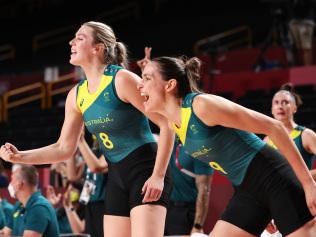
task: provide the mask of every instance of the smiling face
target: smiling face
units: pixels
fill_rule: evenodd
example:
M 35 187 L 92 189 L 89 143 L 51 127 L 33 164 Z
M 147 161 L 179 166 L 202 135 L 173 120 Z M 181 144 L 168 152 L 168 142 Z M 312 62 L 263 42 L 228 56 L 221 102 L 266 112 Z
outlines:
M 161 110 L 165 107 L 163 105 L 165 100 L 166 94 L 166 88 L 168 84 L 168 81 L 164 81 L 160 73 L 159 72 L 159 67 L 157 63 L 155 62 L 151 62 L 146 65 L 146 66 L 143 71 L 142 76 L 142 80 L 138 86 L 142 96 L 144 96 L 145 100 L 144 105 L 146 113 L 147 112 L 156 112 Z
M 274 96 L 272 102 L 272 113 L 274 118 L 280 121 L 285 122 L 293 120 L 293 116 L 297 109 L 297 107 L 295 103 L 295 99 L 293 97 L 289 92 L 285 91 L 278 91 Z
M 91 27 L 86 26 L 82 26 L 77 32 L 74 39 L 72 39 L 69 43 L 71 47 L 71 51 L 70 62 L 73 65 L 77 66 L 81 66 L 91 61 L 92 57 L 96 56 L 95 55 L 95 51 L 94 53 L 95 47 L 94 40 L 92 36 L 93 30 Z

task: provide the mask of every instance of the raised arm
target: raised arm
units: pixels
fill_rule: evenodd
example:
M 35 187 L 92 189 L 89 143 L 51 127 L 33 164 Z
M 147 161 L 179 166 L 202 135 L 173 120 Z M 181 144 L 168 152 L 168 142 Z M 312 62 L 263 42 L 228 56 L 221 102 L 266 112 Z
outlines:
M 137 61 L 137 64 L 141 70 L 142 72 L 143 70 L 148 63 L 149 61 L 150 63 L 151 56 L 151 52 L 152 48 L 150 47 L 145 47 L 144 49 L 145 55 L 143 59 Z
M 79 144 L 79 149 L 85 161 L 91 172 L 96 173 L 106 173 L 108 170 L 108 165 L 103 155 L 102 154 L 99 158 L 94 154 L 89 146 L 86 141 L 83 135 L 80 137 Z
M 0 152 L 0 156 L 5 160 L 9 162 L 17 163 L 32 164 L 46 164 L 60 162 L 65 160 L 72 156 L 75 152 L 81 131 L 82 131 L 83 123 L 82 117 L 78 110 L 75 102 L 76 96 L 76 88 L 73 88 L 69 93 L 66 100 L 65 111 L 65 117 L 63 125 L 60 136 L 57 142 L 53 144 L 40 148 L 31 150 L 19 151 L 13 144 L 7 143 L 1 146 Z
M 80 218 L 72 203 L 70 199 L 70 194 L 71 186 L 68 186 L 68 188 L 64 194 L 63 197 L 63 206 L 65 209 L 68 220 L 71 227 L 72 232 L 76 234 L 77 233 L 82 233 L 84 232 L 85 224 L 85 220 L 80 219 Z

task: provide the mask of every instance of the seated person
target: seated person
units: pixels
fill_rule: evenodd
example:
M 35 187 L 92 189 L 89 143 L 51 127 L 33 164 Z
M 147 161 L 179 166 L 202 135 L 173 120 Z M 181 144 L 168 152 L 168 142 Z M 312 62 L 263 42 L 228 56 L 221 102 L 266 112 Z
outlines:
M 15 235 L 15 236 L 50 237 L 54 237 L 59 236 L 59 229 L 56 214 L 52 206 L 49 202 L 37 189 L 38 183 L 38 172 L 34 166 L 21 164 L 22 165 L 15 165 L 12 172 L 11 179 L 8 189 L 11 197 L 16 198 L 20 203 L 16 205 L 13 216 L 13 225 L 10 224 L 3 229 L 3 233 L 8 236 Z

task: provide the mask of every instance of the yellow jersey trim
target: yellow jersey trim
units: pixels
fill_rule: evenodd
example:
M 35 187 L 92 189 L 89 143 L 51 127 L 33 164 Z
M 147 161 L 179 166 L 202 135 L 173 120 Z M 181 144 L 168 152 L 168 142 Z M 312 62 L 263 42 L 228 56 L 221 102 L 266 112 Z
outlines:
M 180 140 L 183 145 L 185 145 L 187 130 L 189 122 L 192 112 L 191 108 L 181 108 L 181 126 L 179 129 L 174 123 L 172 124 L 173 128 L 179 137 Z
M 102 92 L 112 81 L 113 80 L 113 76 L 103 75 L 101 78 L 100 84 L 96 91 L 93 94 L 89 93 L 88 88 L 88 81 L 86 80 L 80 85 L 79 85 L 77 97 L 77 105 L 83 115 L 87 109 L 91 106 Z

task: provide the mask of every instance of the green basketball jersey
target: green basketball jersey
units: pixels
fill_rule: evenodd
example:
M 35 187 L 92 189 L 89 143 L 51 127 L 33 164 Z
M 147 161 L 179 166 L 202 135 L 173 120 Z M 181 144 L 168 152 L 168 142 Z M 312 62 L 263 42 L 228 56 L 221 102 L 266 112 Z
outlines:
M 304 131 L 305 127 L 299 125 L 293 129 L 289 135 L 292 138 L 298 149 L 306 164 L 309 169 L 312 169 L 314 155 L 308 152 L 304 147 L 302 141 L 302 132 Z M 270 138 L 268 138 L 267 143 L 274 148 L 277 149 L 277 148 Z
M 259 150 L 261 150 L 265 144 L 259 137 L 252 133 L 236 129 L 220 126 L 208 126 L 201 121 L 194 113 L 192 107 L 193 98 L 199 94 L 195 93 L 190 93 L 183 100 L 181 111 L 181 126 L 179 129 L 174 123 L 173 127 L 177 134 L 185 150 L 190 156 L 208 164 L 213 168 L 219 171 L 223 174 L 235 185 L 239 185 L 242 181 L 246 173 L 248 166 Z
M 95 135 L 100 145 L 102 151 L 107 159 L 112 162 L 117 162 L 121 160 L 133 151 L 144 144 L 148 143 L 155 142 L 151 132 L 148 120 L 142 113 L 130 104 L 120 100 L 116 92 L 115 85 L 115 75 L 122 67 L 114 65 L 109 65 L 105 70 L 98 88 L 93 94 L 88 92 L 88 81 L 85 79 L 78 84 L 77 91 L 77 105 L 83 115 L 84 123 L 90 133 Z

